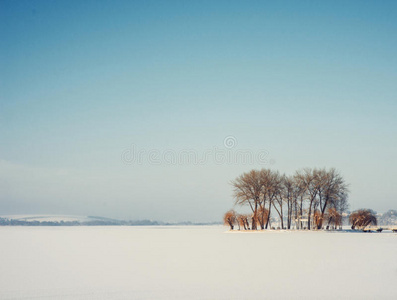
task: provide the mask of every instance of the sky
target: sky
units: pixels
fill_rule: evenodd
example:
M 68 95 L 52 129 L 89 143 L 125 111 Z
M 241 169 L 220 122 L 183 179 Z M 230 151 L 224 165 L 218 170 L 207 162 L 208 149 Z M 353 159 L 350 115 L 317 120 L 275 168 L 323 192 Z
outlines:
M 58 214 L 91 215 L 125 219 L 148 219 L 168 221 L 219 221 L 225 211 L 233 207 L 231 180 L 252 169 L 270 168 L 290 175 L 300 168 L 337 168 L 350 186 L 350 209 L 369 208 L 382 212 L 397 208 L 397 55 L 397 1 L 14 1 L 0 0 L 0 214 Z M 244 159 L 242 153 L 249 155 L 250 159 Z

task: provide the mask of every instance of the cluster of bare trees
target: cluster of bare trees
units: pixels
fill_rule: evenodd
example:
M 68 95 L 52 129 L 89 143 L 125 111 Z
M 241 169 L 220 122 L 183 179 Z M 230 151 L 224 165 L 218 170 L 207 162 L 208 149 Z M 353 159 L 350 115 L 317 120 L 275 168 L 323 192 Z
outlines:
M 229 225 L 232 230 L 237 224 L 240 229 L 269 229 L 274 215 L 279 219 L 281 228 L 312 229 L 320 229 L 326 226 L 342 226 L 342 213 L 347 209 L 348 187 L 343 178 L 335 169 L 313 169 L 305 168 L 290 176 L 269 169 L 253 170 L 241 175 L 231 182 L 233 189 L 236 205 L 248 206 L 252 213 L 248 215 L 240 215 L 232 210 L 227 212 L 224 218 L 225 224 Z

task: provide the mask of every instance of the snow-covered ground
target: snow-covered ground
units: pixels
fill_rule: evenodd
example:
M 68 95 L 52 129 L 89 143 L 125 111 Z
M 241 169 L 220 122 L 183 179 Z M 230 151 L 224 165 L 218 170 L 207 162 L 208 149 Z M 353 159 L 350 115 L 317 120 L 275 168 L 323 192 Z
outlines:
M 275 231 L 256 233 L 252 232 L 228 232 L 224 226 L 193 227 L 80 227 L 0 227 L 1 246 L 0 251 L 0 299 L 397 299 L 397 233 L 300 232 Z

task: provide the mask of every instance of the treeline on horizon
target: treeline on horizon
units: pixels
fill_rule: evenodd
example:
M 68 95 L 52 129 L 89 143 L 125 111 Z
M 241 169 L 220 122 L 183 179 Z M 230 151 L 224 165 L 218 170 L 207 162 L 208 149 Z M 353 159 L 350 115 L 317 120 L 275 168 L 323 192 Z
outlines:
M 188 226 L 190 225 L 194 226 L 207 225 L 218 225 L 222 223 L 218 222 L 211 222 L 205 223 L 185 221 L 183 222 L 166 222 L 147 220 L 133 220 L 127 221 L 102 218 L 98 220 L 86 221 L 82 222 L 78 221 L 45 221 L 31 220 L 33 221 L 14 219 L 0 218 L 0 226 Z
M 81 221 L 45 221 L 31 220 L 33 221 L 24 220 L 0 218 L 0 225 L 3 226 L 109 226 L 128 225 L 132 226 L 147 225 L 161 225 L 156 221 L 145 220 L 133 221 L 128 221 L 106 220 L 96 220 L 80 222 Z
M 270 224 L 274 214 L 279 220 L 281 229 L 306 229 L 341 228 L 344 214 L 348 208 L 348 198 L 349 192 L 348 185 L 340 173 L 334 169 L 304 168 L 289 176 L 270 169 L 252 170 L 239 176 L 231 182 L 235 201 L 234 205 L 250 207 L 251 214 L 239 214 L 230 209 L 224 216 L 224 223 L 229 226 L 232 231 L 237 224 L 238 229 L 250 230 L 267 229 L 275 229 Z M 375 214 L 372 210 L 365 209 L 354 212 L 350 221 L 353 229 L 365 227 L 370 224 L 377 225 Z

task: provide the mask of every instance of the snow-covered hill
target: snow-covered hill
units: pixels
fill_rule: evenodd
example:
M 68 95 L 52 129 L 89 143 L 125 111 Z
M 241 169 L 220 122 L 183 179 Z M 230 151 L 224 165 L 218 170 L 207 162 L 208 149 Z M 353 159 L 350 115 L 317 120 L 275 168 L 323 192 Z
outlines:
M 5 219 L 22 221 L 31 222 L 35 221 L 44 222 L 60 222 L 62 221 L 67 222 L 71 222 L 75 221 L 80 222 L 85 222 L 89 221 L 93 219 L 93 217 L 84 216 L 68 215 L 47 215 L 43 214 L 39 215 L 31 215 L 24 214 L 20 215 L 4 215 L 0 216 L 1 218 L 5 218 Z
M 32 215 L 23 214 L 19 215 L 4 215 L 0 216 L 0 225 L 49 225 L 47 226 L 56 225 L 128 225 L 128 222 L 119 220 L 102 217 L 94 216 L 63 215 L 52 215 L 48 214 Z

